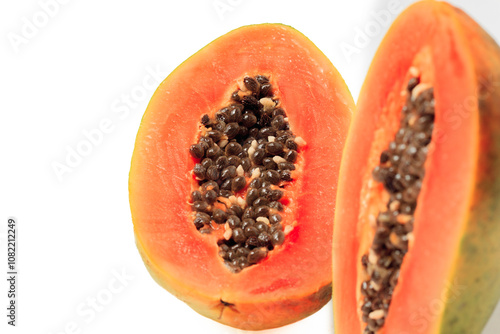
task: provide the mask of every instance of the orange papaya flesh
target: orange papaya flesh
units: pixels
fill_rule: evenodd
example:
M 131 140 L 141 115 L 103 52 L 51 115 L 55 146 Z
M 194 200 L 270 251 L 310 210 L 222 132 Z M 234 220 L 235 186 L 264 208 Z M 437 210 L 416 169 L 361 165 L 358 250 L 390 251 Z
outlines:
M 395 136 L 405 98 L 401 94 L 408 83 L 413 68 L 418 68 L 423 80 L 434 88 L 435 106 L 434 127 L 425 165 L 425 173 L 414 216 L 413 237 L 402 263 L 399 276 L 383 326 L 376 333 L 479 333 L 486 323 L 500 297 L 500 229 L 498 197 L 500 164 L 500 49 L 487 33 L 463 12 L 443 2 L 423 1 L 410 7 L 397 18 L 384 39 L 376 54 L 364 83 L 348 137 L 342 161 L 338 188 L 333 250 L 334 313 L 336 333 L 363 333 L 366 325 L 361 318 L 360 284 L 364 277 L 361 259 L 373 242 L 374 229 L 370 225 L 369 208 L 384 202 L 380 185 L 368 186 L 381 153 Z
M 159 284 L 201 314 L 224 324 L 243 329 L 254 330 L 277 327 L 302 319 L 318 310 L 331 299 L 331 247 L 336 188 L 342 150 L 353 107 L 352 98 L 343 80 L 331 63 L 304 35 L 289 27 L 277 24 L 264 24 L 239 28 L 217 39 L 192 56 L 171 73 L 154 94 L 143 117 L 136 141 L 129 178 L 130 204 L 137 246 L 148 270 Z M 267 75 L 274 88 L 274 94 L 286 111 L 291 129 L 308 143 L 300 155 L 302 172 L 292 186 L 286 190 L 287 202 L 283 219 L 295 226 L 282 245 L 272 250 L 264 260 L 237 273 L 231 272 L 218 253 L 221 232 L 202 234 L 195 228 L 188 198 L 195 181 L 191 175 L 195 162 L 189 153 L 189 146 L 197 141 L 199 134 L 199 121 L 203 114 L 213 115 L 216 111 L 227 104 L 239 81 L 246 76 Z

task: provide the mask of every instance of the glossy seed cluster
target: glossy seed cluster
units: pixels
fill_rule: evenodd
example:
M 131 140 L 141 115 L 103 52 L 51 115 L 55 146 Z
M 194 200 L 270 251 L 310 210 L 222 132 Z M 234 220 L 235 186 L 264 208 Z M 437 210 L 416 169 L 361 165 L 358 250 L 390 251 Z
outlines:
M 380 154 L 380 163 L 372 172 L 374 180 L 383 183 L 385 189 L 390 195 L 386 210 L 380 212 L 377 218 L 375 236 L 369 252 L 362 257 L 362 264 L 368 279 L 362 282 L 361 291 L 364 298 L 361 308 L 362 312 L 362 319 L 366 324 L 364 334 L 374 334 L 384 325 L 394 289 L 397 283 L 403 258 L 408 250 L 408 242 L 413 236 L 414 213 L 425 172 L 424 166 L 434 125 L 434 99 L 433 88 L 420 82 L 419 77 L 412 77 L 408 83 L 408 97 L 402 112 L 400 127 L 393 141 L 389 144 L 389 148 Z
M 201 136 L 197 143 L 190 146 L 189 150 L 196 163 L 192 171 L 198 182 L 198 188 L 191 193 L 191 209 L 195 212 L 194 225 L 202 233 L 209 233 L 219 225 L 224 225 L 224 239 L 219 242 L 219 254 L 232 271 L 237 272 L 264 259 L 274 247 L 283 243 L 285 239 L 282 223 L 282 213 L 284 206 L 280 201 L 283 196 L 284 186 L 292 180 L 299 149 L 305 143 L 300 137 L 296 137 L 290 130 L 287 117 L 278 100 L 274 98 L 272 87 L 267 77 L 259 75 L 254 78 L 245 76 L 239 89 L 232 94 L 230 104 L 216 112 L 215 117 L 210 117 L 206 114 L 201 117 Z

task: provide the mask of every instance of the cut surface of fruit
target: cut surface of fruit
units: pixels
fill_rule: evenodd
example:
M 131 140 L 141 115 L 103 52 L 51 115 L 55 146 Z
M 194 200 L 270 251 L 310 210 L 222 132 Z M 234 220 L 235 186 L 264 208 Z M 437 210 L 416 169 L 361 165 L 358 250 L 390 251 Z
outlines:
M 129 183 L 131 209 L 137 246 L 150 273 L 158 283 L 201 314 L 232 327 L 255 330 L 281 326 L 301 319 L 320 309 L 331 297 L 331 248 L 336 185 L 343 146 L 353 107 L 353 101 L 343 80 L 327 58 L 304 35 L 289 27 L 277 24 L 263 24 L 237 29 L 212 42 L 181 65 L 161 84 L 151 100 L 141 123 L 132 160 Z
M 195 227 L 203 234 L 212 233 L 219 235 L 219 254 L 224 260 L 229 269 L 236 273 L 267 258 L 269 252 L 285 243 L 285 238 L 295 227 L 293 195 L 297 189 L 304 162 L 300 153 L 306 146 L 305 140 L 293 133 L 288 122 L 288 117 L 279 100 L 274 94 L 274 89 L 268 76 L 258 75 L 254 78 L 247 76 L 238 84 L 239 88 L 231 94 L 231 103 L 217 111 L 212 117 L 205 113 L 201 118 L 199 138 L 196 144 L 190 145 L 190 152 L 196 163 L 192 170 L 196 180 L 191 193 L 191 202 Z
M 409 7 L 393 24 L 377 52 L 364 83 L 346 145 L 341 167 L 334 233 L 334 305 L 336 333 L 480 333 L 500 297 L 500 210 L 498 192 L 500 185 L 500 134 L 500 51 L 497 44 L 463 12 L 443 2 L 423 1 Z

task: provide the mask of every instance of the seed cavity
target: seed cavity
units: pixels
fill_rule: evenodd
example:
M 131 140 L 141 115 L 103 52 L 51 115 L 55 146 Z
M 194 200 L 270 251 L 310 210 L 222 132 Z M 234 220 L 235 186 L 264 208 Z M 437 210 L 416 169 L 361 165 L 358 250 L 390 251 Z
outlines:
M 382 197 L 383 202 L 377 217 L 372 223 L 375 230 L 375 235 L 371 246 L 367 254 L 363 255 L 361 261 L 366 278 L 361 285 L 361 292 L 363 299 L 361 304 L 362 320 L 366 325 L 364 334 L 375 334 L 383 327 L 392 299 L 392 295 L 397 284 L 403 259 L 413 241 L 413 233 L 414 213 L 425 173 L 424 165 L 434 126 L 435 103 L 432 85 L 420 83 L 419 70 L 411 67 L 410 74 L 416 75 L 410 78 L 406 90 L 406 103 L 402 109 L 400 125 L 394 139 L 380 155 L 380 162 L 372 171 L 373 180 L 383 184 L 384 190 Z
M 219 254 L 230 270 L 236 273 L 265 259 L 274 248 L 283 244 L 293 227 L 285 224 L 283 214 L 286 195 L 284 187 L 295 179 L 297 159 L 306 142 L 291 131 L 286 114 L 279 101 L 273 94 L 273 88 L 268 77 L 261 75 L 253 77 L 247 76 L 238 81 L 238 89 L 231 94 L 231 101 L 212 116 L 205 114 L 200 119 L 200 136 L 198 142 L 189 147 L 189 151 L 195 163 L 192 173 L 197 183 L 191 193 L 190 205 L 193 211 L 193 222 L 197 230 L 204 234 L 208 234 L 217 229 L 223 228 L 222 238 L 218 242 Z

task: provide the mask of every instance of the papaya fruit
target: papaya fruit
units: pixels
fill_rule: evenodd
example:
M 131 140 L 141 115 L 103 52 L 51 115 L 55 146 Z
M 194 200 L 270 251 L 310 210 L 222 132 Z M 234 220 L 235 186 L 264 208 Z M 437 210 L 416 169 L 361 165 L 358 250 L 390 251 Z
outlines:
M 444 2 L 422 1 L 409 7 L 395 21 L 384 38 L 372 62 L 361 91 L 344 152 L 339 179 L 333 248 L 333 283 L 335 334 L 369 333 L 481 333 L 500 296 L 500 48 L 482 28 L 462 11 Z
M 352 98 L 343 80 L 331 63 L 312 42 L 296 30 L 280 24 L 262 24 L 239 28 L 217 39 L 192 56 L 171 73 L 156 90 L 143 117 L 137 136 L 129 177 L 129 196 L 136 243 L 147 269 L 159 284 L 202 315 L 229 326 L 254 330 L 277 327 L 299 320 L 317 311 L 331 299 L 331 248 L 336 189 L 342 151 L 354 105 Z

